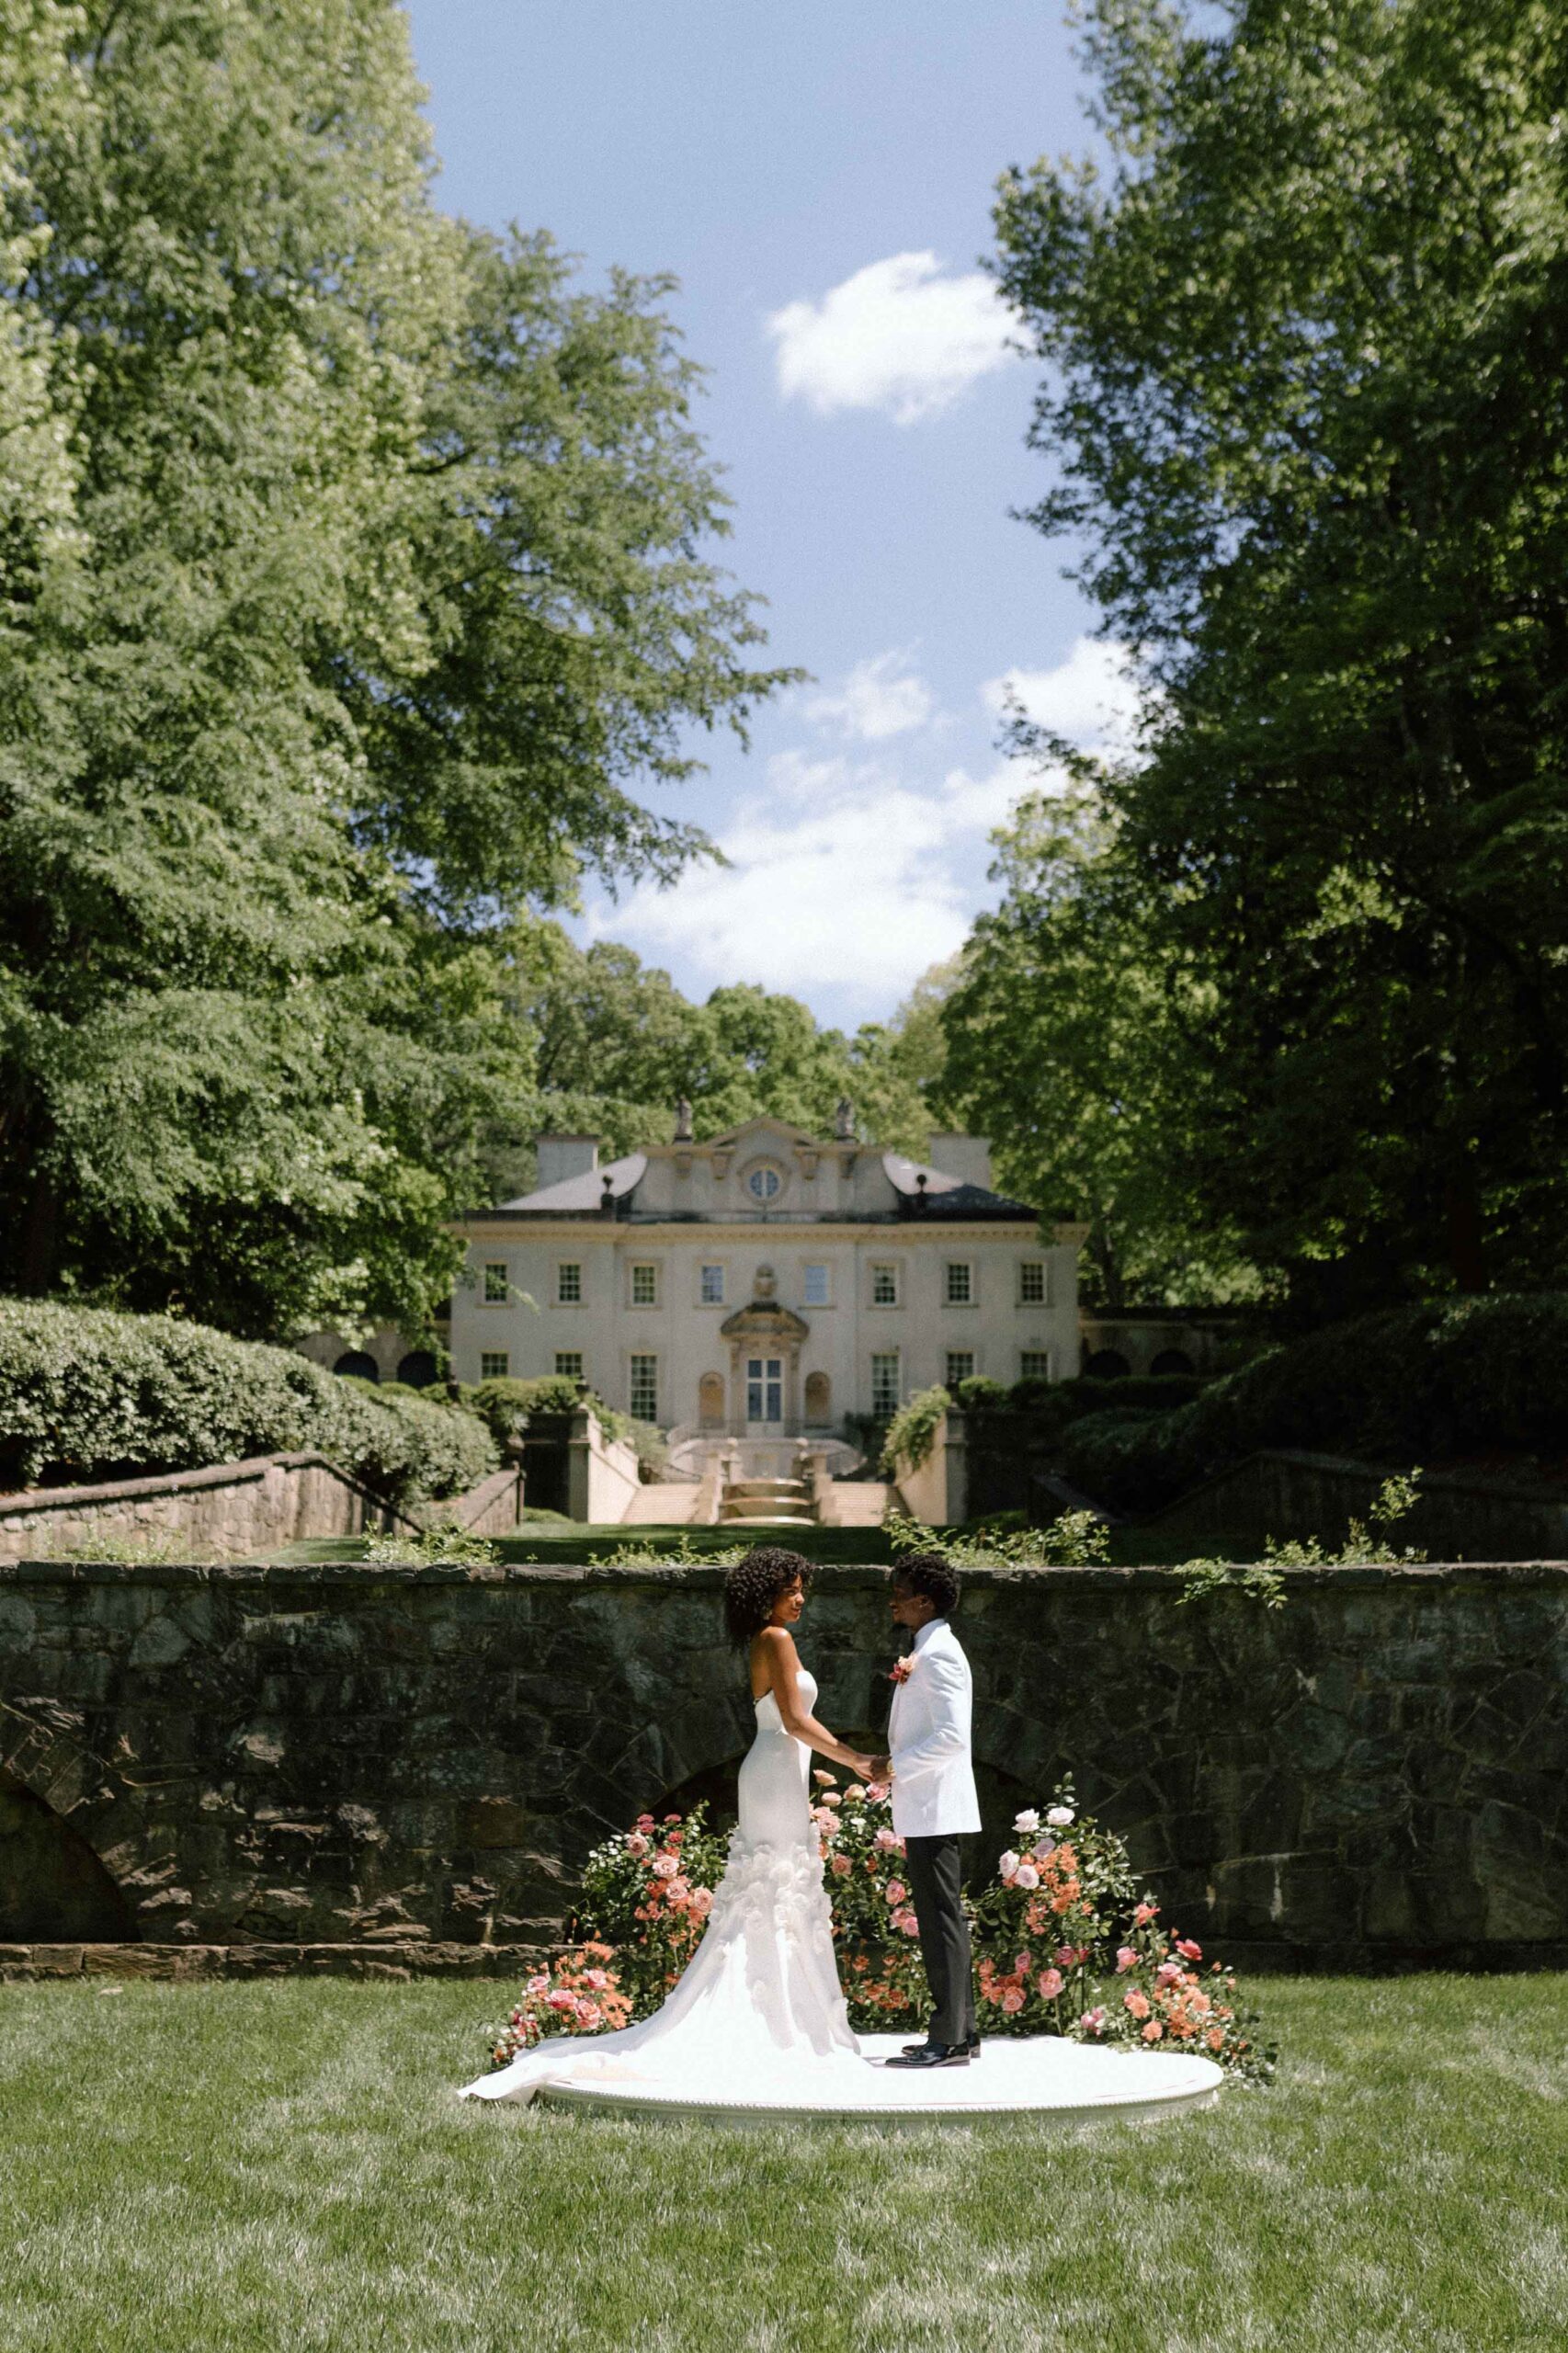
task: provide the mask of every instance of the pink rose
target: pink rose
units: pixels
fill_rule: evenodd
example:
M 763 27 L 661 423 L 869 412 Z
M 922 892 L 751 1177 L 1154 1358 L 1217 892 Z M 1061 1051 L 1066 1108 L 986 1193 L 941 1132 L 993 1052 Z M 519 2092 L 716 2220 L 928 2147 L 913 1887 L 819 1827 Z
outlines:
M 907 1936 L 915 1937 L 919 1933 L 917 1917 L 913 1910 L 903 1909 L 892 1915 L 892 1925 Z
M 1009 1882 L 1019 1868 L 1020 1857 L 1011 1849 L 1003 1852 L 998 1860 L 998 1870 L 1004 1880 Z
M 1159 1906 L 1152 1901 L 1145 1900 L 1138 1905 L 1133 1914 L 1133 1925 L 1138 1927 L 1146 1925 L 1158 1914 Z
M 886 1902 L 892 1906 L 902 1905 L 905 1902 L 908 1891 L 904 1883 L 897 1879 L 888 1881 L 884 1893 Z
M 664 1818 L 665 1824 L 678 1824 L 681 1818 L 678 1812 L 671 1811 Z
M 1032 1961 L 1032 1956 L 1027 1950 L 1017 1953 L 1014 1962 L 1014 1971 L 1020 1975 L 1027 1975 Z
M 574 2008 L 576 2001 L 576 1995 L 564 1988 L 558 1988 L 551 1991 L 548 1997 L 547 2006 L 557 2011 L 563 2011 Z
M 649 1842 L 646 1836 L 636 1831 L 628 1836 L 626 1842 L 626 1849 L 629 1855 L 637 1860 L 642 1858 L 649 1852 Z
M 1041 1973 L 1037 1984 L 1040 1997 L 1048 2001 L 1056 1999 L 1063 1990 L 1064 1980 L 1060 1972 L 1053 1967 Z
M 887 1851 L 901 1847 L 902 1843 L 895 1833 L 891 1828 L 884 1825 L 876 1832 L 874 1844 L 880 1848 Z
M 1104 2030 L 1108 2013 L 1102 2006 L 1097 2006 L 1081 2015 L 1079 2022 L 1081 2028 L 1089 2032 L 1097 2034 Z
M 652 1813 L 645 1813 L 639 1815 L 635 1827 L 640 1831 L 651 1831 L 654 1826 L 654 1818 Z
M 705 1917 L 711 1910 L 713 1900 L 712 1891 L 703 1888 L 698 1888 L 692 1894 L 690 1907 L 692 1913 L 699 1917 Z
M 816 1768 L 812 1777 L 818 1785 L 825 1788 L 835 1786 L 836 1776 L 826 1769 Z
M 1027 1891 L 1032 1891 L 1040 1886 L 1040 1872 L 1031 1862 L 1020 1862 L 1015 1875 L 1015 1884 Z
M 1055 1845 L 1042 1838 L 1034 1847 L 1032 1850 L 1035 1860 L 1040 1864 L 1049 1863 L 1056 1852 Z
M 1117 1955 L 1117 1972 L 1122 1973 L 1133 1967 L 1137 1962 L 1139 1957 L 1135 1949 L 1128 1946 L 1124 1946 L 1119 1949 Z
M 1163 1987 L 1167 1987 L 1182 1982 L 1184 1973 L 1179 1963 L 1168 1960 L 1161 1963 L 1155 1973 L 1155 1984 Z
M 548 1974 L 539 1973 L 527 1980 L 526 1992 L 528 1995 L 536 1997 L 542 1996 L 548 1993 L 550 1984 Z
M 889 1794 L 888 1786 L 878 1781 L 871 1781 L 866 1785 L 866 1795 L 869 1802 L 875 1804 L 880 1804 L 885 1802 Z
M 678 1904 L 687 1899 L 691 1892 L 689 1883 L 683 1876 L 677 1875 L 668 1881 L 665 1893 L 671 1904 Z
M 610 1982 L 608 1972 L 599 1968 L 593 1968 L 585 1972 L 585 1983 L 596 1991 L 607 1989 Z
M 835 1790 L 824 1791 L 822 1802 L 824 1807 L 831 1809 L 840 1806 L 843 1802 L 842 1793 Z
M 655 1859 L 653 1867 L 653 1875 L 662 1880 L 672 1880 L 677 1875 L 679 1869 L 678 1861 L 674 1856 L 662 1854 Z
M 850 1858 L 843 1854 L 836 1854 L 832 1858 L 830 1868 L 835 1877 L 842 1878 L 849 1876 L 853 1867 Z
M 864 1800 L 867 1795 L 867 1790 L 864 1784 L 853 1782 L 848 1785 L 845 1793 L 846 1797 L 851 1800 Z
M 1017 1988 L 1009 1988 L 1003 1995 L 1001 2006 L 1006 2014 L 1015 2014 L 1024 2006 L 1024 1995 Z
M 601 2015 L 598 2006 L 591 2001 L 584 2001 L 577 2006 L 576 2017 L 579 2024 L 585 2029 L 591 2030 L 598 2025 Z
M 1188 1960 L 1194 1961 L 1201 1961 L 1202 1955 L 1201 1946 L 1194 1940 L 1176 1938 L 1176 1950 Z

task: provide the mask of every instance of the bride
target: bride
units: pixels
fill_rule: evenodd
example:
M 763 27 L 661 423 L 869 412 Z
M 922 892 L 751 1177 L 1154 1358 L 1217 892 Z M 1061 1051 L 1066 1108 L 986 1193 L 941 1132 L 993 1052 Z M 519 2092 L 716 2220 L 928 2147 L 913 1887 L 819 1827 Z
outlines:
M 589 2039 L 551 2038 L 465 2087 L 464 2097 L 527 2101 L 542 2084 L 647 2086 L 699 2097 L 706 2086 L 721 2097 L 767 2085 L 785 2070 L 797 2082 L 802 2063 L 835 2071 L 864 2066 L 838 1981 L 818 1839 L 808 1800 L 809 1754 L 812 1749 L 869 1780 L 873 1760 L 841 1743 L 813 1715 L 817 1684 L 799 1662 L 791 1630 L 801 1615 L 811 1568 L 799 1553 L 763 1546 L 730 1570 L 724 1608 L 731 1637 L 747 1652 L 756 1733 L 739 1776 L 739 1822 L 700 1946 L 659 2011 L 641 2022 Z

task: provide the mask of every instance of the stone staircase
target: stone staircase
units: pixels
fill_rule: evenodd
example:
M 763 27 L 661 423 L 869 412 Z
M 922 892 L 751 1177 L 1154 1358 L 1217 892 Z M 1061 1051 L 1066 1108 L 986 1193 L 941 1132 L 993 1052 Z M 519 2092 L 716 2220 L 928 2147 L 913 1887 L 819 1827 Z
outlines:
M 719 1506 L 719 1524 L 743 1523 L 752 1526 L 795 1528 L 817 1525 L 817 1512 L 812 1491 L 803 1480 L 788 1477 L 730 1480 L 724 1483 Z

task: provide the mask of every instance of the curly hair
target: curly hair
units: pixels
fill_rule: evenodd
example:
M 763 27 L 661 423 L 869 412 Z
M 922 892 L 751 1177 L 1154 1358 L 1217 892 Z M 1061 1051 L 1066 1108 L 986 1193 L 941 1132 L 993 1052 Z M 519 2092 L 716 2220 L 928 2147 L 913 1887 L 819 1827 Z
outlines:
M 937 1552 L 907 1555 L 897 1560 L 892 1570 L 892 1583 L 932 1600 L 939 1616 L 949 1617 L 956 1607 L 959 1596 L 958 1575 L 945 1558 Z
M 744 1559 L 728 1569 L 724 1590 L 725 1622 L 731 1641 L 743 1647 L 768 1623 L 776 1599 L 799 1579 L 804 1590 L 809 1589 L 812 1567 L 801 1554 L 778 1546 L 752 1547 Z

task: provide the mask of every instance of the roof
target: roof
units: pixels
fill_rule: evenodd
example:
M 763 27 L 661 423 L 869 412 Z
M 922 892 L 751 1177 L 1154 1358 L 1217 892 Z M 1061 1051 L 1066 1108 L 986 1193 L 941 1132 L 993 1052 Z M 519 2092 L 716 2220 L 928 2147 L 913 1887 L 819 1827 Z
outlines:
M 647 1155 L 637 1152 L 582 1172 L 547 1187 L 501 1203 L 480 1215 L 516 1213 L 580 1216 L 585 1211 L 598 1211 L 608 1189 L 610 1199 L 618 1202 L 633 1190 L 646 1170 Z
M 1007 1221 L 1036 1220 L 1035 1208 L 891 1152 L 882 1155 L 883 1168 L 899 1199 L 901 1215 L 920 1215 L 928 1208 L 934 1209 L 942 1220 Z

